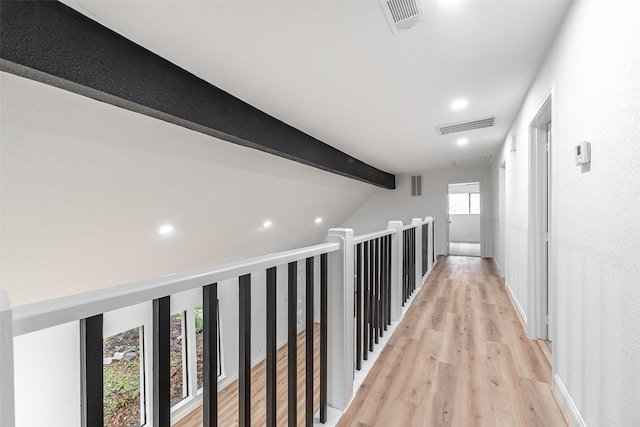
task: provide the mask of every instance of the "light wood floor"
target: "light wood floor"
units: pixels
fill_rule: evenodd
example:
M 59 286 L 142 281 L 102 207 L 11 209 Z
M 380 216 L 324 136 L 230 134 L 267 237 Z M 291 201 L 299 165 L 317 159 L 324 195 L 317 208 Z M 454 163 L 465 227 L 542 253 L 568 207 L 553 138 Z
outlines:
M 550 389 L 551 367 L 539 343 L 528 339 L 490 260 L 468 257 L 442 257 L 436 267 L 377 361 L 338 426 L 507 426 L 511 427 L 528 426 L 568 426 Z
M 550 389 L 551 371 L 546 345 L 528 339 L 490 260 L 470 257 L 441 257 L 440 261 L 375 364 L 338 426 L 383 427 L 424 426 L 507 426 L 511 427 L 530 426 L 554 427 L 567 425 Z M 265 364 L 261 363 L 252 370 L 252 426 L 263 426 L 265 415 Z M 220 426 L 237 426 L 237 382 L 219 392 Z M 285 426 L 287 421 L 286 374 L 287 346 L 278 350 L 278 426 Z M 304 333 L 298 335 L 298 426 L 303 425 L 304 407 Z M 202 425 L 202 412 L 200 408 L 176 425 L 180 427 L 198 427 Z M 316 351 L 315 374 L 318 385 L 318 355 Z M 318 391 L 316 387 L 314 406 L 319 409 Z M 315 334 L 317 350 L 319 329 L 316 324 Z
M 266 361 L 263 361 L 252 369 L 251 394 L 251 426 L 266 426 L 266 396 L 265 392 L 266 384 Z M 287 346 L 285 345 L 278 350 L 277 355 L 277 426 L 286 426 L 288 417 L 287 390 Z M 238 426 L 238 382 L 236 380 L 218 393 L 219 420 L 218 425 L 222 427 Z M 297 336 L 297 375 L 298 379 L 297 388 L 297 425 L 304 426 L 305 406 L 305 331 Z M 314 412 L 319 411 L 319 344 L 320 326 L 317 322 L 314 326 Z M 174 425 L 181 427 L 202 427 L 202 406 Z

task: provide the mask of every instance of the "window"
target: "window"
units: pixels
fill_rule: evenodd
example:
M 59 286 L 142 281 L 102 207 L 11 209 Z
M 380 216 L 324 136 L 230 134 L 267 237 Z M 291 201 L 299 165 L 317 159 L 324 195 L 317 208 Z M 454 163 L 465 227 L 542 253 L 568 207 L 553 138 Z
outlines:
M 459 194 L 449 194 L 449 214 L 469 214 L 469 193 L 461 193 Z
M 172 406 L 184 399 L 187 395 L 188 388 L 187 385 L 187 378 L 185 358 L 186 354 L 186 332 L 185 323 L 186 313 L 180 312 L 171 316 L 170 321 L 170 372 L 171 394 L 170 404 Z
M 457 194 L 448 194 L 449 208 L 449 215 L 459 215 L 480 214 L 480 193 L 457 193 Z
M 195 308 L 194 312 L 196 339 L 197 372 L 197 388 L 200 389 L 203 387 L 203 361 L 204 357 L 203 350 L 203 308 L 201 304 Z M 218 303 L 218 323 L 217 321 L 218 328 L 217 332 L 218 346 L 218 358 L 217 375 L 219 378 L 222 374 L 221 365 L 222 357 L 220 337 L 219 300 Z
M 145 424 L 144 398 L 143 394 L 144 384 L 144 364 L 141 357 L 142 351 L 143 327 L 140 326 L 109 337 L 103 340 L 103 383 L 104 427 L 138 427 Z

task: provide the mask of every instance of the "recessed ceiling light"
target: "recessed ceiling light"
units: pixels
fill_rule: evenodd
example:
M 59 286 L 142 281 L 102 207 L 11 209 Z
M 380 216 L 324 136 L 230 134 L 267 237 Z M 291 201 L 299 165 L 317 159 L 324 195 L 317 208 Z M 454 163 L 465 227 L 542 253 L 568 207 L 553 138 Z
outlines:
M 465 109 L 468 105 L 468 100 L 462 98 L 454 100 L 451 104 L 451 109 L 455 111 L 460 111 Z
M 267 220 L 263 222 L 263 228 L 268 228 L 272 227 L 273 223 L 271 222 L 273 221 Z
M 320 224 L 321 223 L 323 219 L 321 217 L 317 217 L 315 220 L 316 225 L 317 224 Z
M 158 229 L 158 233 L 162 235 L 166 235 L 171 233 L 172 231 L 173 233 L 174 228 L 172 225 L 168 224 L 164 224 Z
M 462 146 L 466 145 L 469 141 L 469 139 L 467 138 L 459 138 L 457 141 L 457 145 Z

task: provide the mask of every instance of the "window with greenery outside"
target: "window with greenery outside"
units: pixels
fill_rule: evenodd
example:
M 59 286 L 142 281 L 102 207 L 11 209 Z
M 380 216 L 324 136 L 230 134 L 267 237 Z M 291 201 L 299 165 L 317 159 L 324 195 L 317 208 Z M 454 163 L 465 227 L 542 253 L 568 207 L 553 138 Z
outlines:
M 144 387 L 144 365 L 141 361 L 143 333 L 143 327 L 140 326 L 109 337 L 103 340 L 103 391 L 104 427 L 139 427 L 145 423 L 144 399 L 142 395 Z
M 203 349 L 203 308 L 201 304 L 195 308 L 194 313 L 195 324 L 196 340 L 197 370 L 197 388 L 200 389 L 203 387 L 203 362 L 204 358 Z M 217 332 L 218 348 L 218 359 L 217 374 L 218 378 L 222 374 L 221 367 L 221 360 L 222 355 L 220 341 L 220 330 L 219 309 L 218 311 L 218 328 Z M 219 308 L 219 302 L 217 302 L 218 306 Z
M 186 313 L 182 312 L 171 315 L 170 322 L 170 362 L 171 406 L 183 400 L 187 395 L 188 390 L 186 380 L 187 380 L 185 358 L 186 360 L 186 332 L 185 323 Z

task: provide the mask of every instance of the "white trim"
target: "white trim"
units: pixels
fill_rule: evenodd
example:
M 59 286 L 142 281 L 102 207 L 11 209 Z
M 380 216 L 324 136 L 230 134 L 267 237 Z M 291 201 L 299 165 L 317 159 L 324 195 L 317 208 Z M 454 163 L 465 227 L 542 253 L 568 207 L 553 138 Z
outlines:
M 505 279 L 505 288 L 513 306 L 514 306 L 519 317 L 521 322 L 526 330 L 527 324 L 527 317 L 523 309 L 515 295 Z
M 415 264 L 414 273 L 416 285 L 418 289 L 421 288 L 423 283 L 422 278 L 422 272 L 423 268 L 422 263 L 422 254 L 423 250 L 422 246 L 423 242 L 422 231 L 424 224 L 422 218 L 413 218 L 411 223 L 415 226 L 415 243 L 414 248 Z
M 402 227 L 402 231 L 405 231 L 413 228 L 417 228 L 418 226 L 422 225 L 422 223 L 418 224 L 415 224 L 411 223 Z
M 391 302 L 390 313 L 392 321 L 397 321 L 401 319 L 402 315 L 402 285 L 403 245 L 403 241 L 404 235 L 401 231 L 403 227 L 401 221 L 390 221 L 387 228 L 396 230 L 398 232 L 393 235 L 391 245 Z
M 528 260 L 528 305 L 531 321 L 526 327 L 527 335 L 532 339 L 548 339 L 551 335 L 551 324 L 546 329 L 546 320 L 543 314 L 543 307 L 547 306 L 547 313 L 552 320 L 554 295 L 552 289 L 555 285 L 552 272 L 553 267 L 552 244 L 554 237 L 554 229 L 553 225 L 554 215 L 552 211 L 554 205 L 553 194 L 547 194 L 547 218 L 549 231 L 547 249 L 547 260 L 542 259 L 543 245 L 542 236 L 543 216 L 540 210 L 542 194 L 548 192 L 551 181 L 551 162 L 547 163 L 545 175 L 542 175 L 542 168 L 543 156 L 548 156 L 553 154 L 541 153 L 540 140 L 547 142 L 547 130 L 542 128 L 549 122 L 553 123 L 555 107 L 554 100 L 555 85 L 552 86 L 542 99 L 536 112 L 528 126 L 529 162 L 528 187 L 529 191 L 528 242 L 529 255 Z M 541 186 L 542 180 L 546 183 L 546 189 Z M 546 279 L 542 276 L 546 270 Z M 550 185 L 553 192 L 554 186 Z
M 572 399 L 558 374 L 553 375 L 552 389 L 560 405 L 572 427 L 585 427 L 587 426 L 575 404 Z
M 0 288 L 0 394 L 0 426 L 13 427 L 15 423 L 15 407 L 14 384 L 14 357 L 12 323 L 12 310 L 8 292 Z
M 354 372 L 355 332 L 353 327 L 354 309 L 354 252 L 353 229 L 331 228 L 328 233 L 327 241 L 332 241 L 340 245 L 341 252 L 329 254 L 327 261 L 327 335 L 327 404 L 343 411 L 354 396 L 354 389 L 353 384 Z
M 480 245 L 481 250 L 480 255 L 481 258 L 487 258 L 492 257 L 488 254 L 485 254 L 487 236 L 485 235 L 487 231 L 485 225 L 485 217 L 486 213 L 484 208 L 485 198 L 484 194 L 486 189 L 482 178 L 470 178 L 466 179 L 462 179 L 450 180 L 445 182 L 445 228 L 446 252 L 444 255 L 448 256 L 450 252 L 450 231 L 449 222 L 450 224 L 448 198 L 449 200 L 449 184 L 479 183 L 480 205 Z
M 433 271 L 435 266 L 437 263 L 437 258 L 432 268 L 427 270 L 427 271 L 421 279 L 421 283 L 422 283 L 420 287 L 424 286 L 428 278 Z
M 491 257 L 490 259 L 492 260 L 495 267 L 500 277 L 503 278 L 505 277 L 498 262 L 496 261 L 495 257 Z
M 387 229 L 376 232 L 374 232 L 354 237 L 354 244 L 357 244 L 375 239 L 381 237 L 394 234 L 397 232 L 395 229 Z
M 20 335 L 122 308 L 197 288 L 212 283 L 234 278 L 246 274 L 321 254 L 338 251 L 341 247 L 335 243 L 325 243 L 318 245 L 282 252 L 197 270 L 191 272 L 170 275 L 157 279 L 147 280 L 55 299 L 16 307 L 13 312 L 14 336 Z

